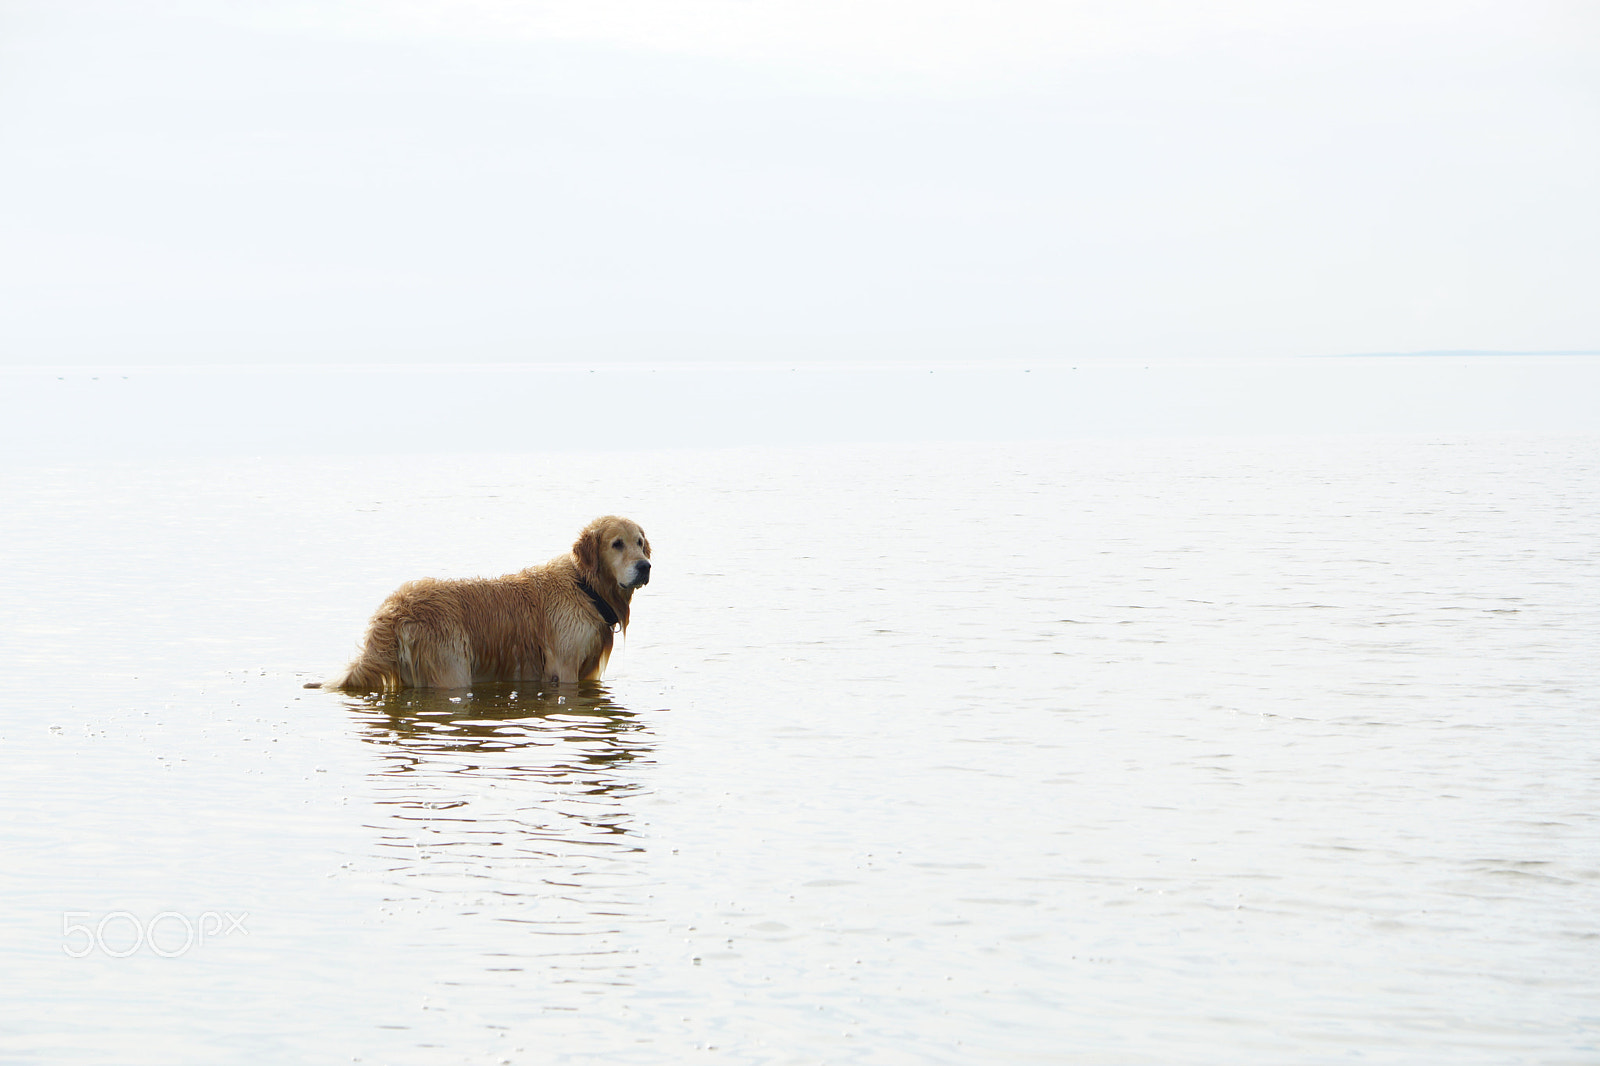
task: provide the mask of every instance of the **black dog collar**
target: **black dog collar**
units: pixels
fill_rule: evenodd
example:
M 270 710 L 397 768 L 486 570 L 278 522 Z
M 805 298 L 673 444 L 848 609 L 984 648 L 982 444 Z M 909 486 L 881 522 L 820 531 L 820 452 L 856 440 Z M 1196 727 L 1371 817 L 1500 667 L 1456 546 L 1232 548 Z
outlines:
M 590 587 L 586 581 L 579 579 L 578 588 L 586 594 L 593 603 L 608 627 L 615 627 L 619 621 L 619 617 L 609 604 L 604 601 L 597 592 Z

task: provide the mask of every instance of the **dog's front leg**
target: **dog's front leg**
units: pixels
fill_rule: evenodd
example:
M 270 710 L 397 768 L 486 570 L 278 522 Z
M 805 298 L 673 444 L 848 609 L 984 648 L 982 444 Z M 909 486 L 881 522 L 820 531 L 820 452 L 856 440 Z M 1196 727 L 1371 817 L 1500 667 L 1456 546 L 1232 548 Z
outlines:
M 546 681 L 559 684 L 574 684 L 580 680 L 580 664 L 574 659 L 562 659 L 547 655 L 546 660 L 545 677 Z

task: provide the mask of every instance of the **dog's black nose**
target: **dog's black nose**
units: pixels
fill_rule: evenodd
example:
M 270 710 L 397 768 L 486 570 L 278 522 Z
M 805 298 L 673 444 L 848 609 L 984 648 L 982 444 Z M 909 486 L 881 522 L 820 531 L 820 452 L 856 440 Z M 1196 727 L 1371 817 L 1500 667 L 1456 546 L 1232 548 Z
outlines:
M 643 585 L 649 582 L 651 567 L 651 563 L 647 560 L 640 560 L 635 564 L 636 580 L 636 585 Z

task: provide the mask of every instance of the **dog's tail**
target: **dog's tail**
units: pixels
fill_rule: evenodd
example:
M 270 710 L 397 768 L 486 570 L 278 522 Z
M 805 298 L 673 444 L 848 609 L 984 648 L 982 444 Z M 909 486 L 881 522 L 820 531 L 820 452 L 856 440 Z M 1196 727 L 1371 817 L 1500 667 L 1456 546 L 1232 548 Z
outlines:
M 369 625 L 360 654 L 341 671 L 324 681 L 306 683 L 303 687 L 356 692 L 394 692 L 404 687 L 399 661 L 399 632 L 386 602 Z
M 362 692 L 393 692 L 402 688 L 401 676 L 396 664 L 372 662 L 364 656 L 350 663 L 345 669 L 329 679 L 319 682 L 306 683 L 303 687 Z

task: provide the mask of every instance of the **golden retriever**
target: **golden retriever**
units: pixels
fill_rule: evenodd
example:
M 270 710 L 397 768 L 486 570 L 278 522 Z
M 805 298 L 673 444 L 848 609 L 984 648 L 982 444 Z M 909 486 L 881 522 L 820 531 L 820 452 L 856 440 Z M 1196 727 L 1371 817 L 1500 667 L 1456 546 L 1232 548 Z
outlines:
M 368 692 L 416 688 L 465 688 L 476 682 L 523 681 L 565 683 L 599 679 L 612 651 L 614 626 L 626 631 L 633 592 L 650 581 L 650 543 L 636 522 L 615 516 L 603 516 L 587 524 L 569 551 L 545 564 L 496 578 L 442 580 L 427 578 L 405 583 L 385 600 L 371 620 L 361 653 L 343 672 L 326 681 L 305 686 Z

